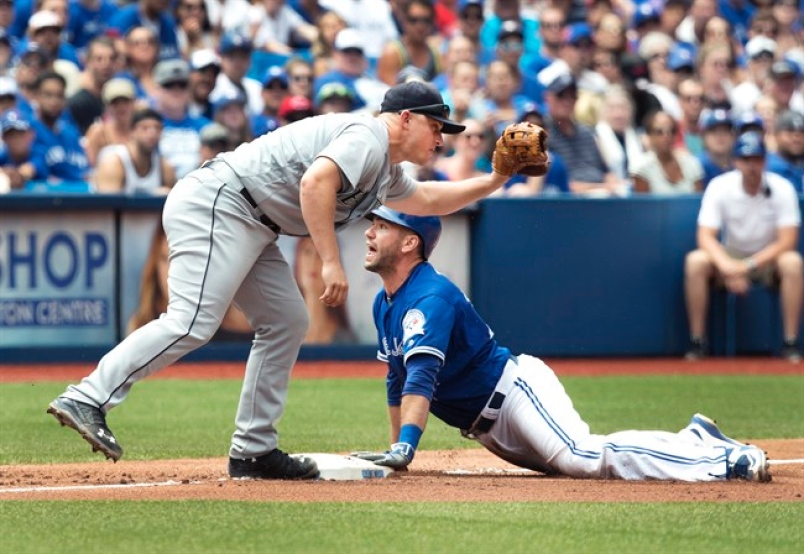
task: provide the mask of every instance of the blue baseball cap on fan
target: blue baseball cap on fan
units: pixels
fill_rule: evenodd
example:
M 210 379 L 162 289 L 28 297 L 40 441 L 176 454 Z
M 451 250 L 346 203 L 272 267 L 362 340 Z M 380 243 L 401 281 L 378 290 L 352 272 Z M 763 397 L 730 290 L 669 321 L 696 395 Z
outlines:
M 272 66 L 267 69 L 262 82 L 263 88 L 267 88 L 274 82 L 279 82 L 283 88 L 288 88 L 288 77 L 286 71 L 280 66 Z
M 31 123 L 28 117 L 26 117 L 23 113 L 16 109 L 12 109 L 5 112 L 0 117 L 0 132 L 5 133 L 12 130 L 21 131 L 28 131 L 31 127 Z
M 238 51 L 251 52 L 253 49 L 253 45 L 250 39 L 246 35 L 231 31 L 225 33 L 221 38 L 219 46 L 219 52 L 223 55 Z
M 677 43 L 670 50 L 667 61 L 667 68 L 672 71 L 680 71 L 684 69 L 694 70 L 695 66 L 694 51 L 692 46 L 682 43 Z
M 739 158 L 752 157 L 765 157 L 766 151 L 763 137 L 760 133 L 753 131 L 749 131 L 738 136 L 734 148 L 734 156 Z
M 661 10 L 651 2 L 642 2 L 637 8 L 633 16 L 633 26 L 636 28 L 649 22 L 654 21 L 659 22 L 661 18 Z
M 699 121 L 700 126 L 702 131 L 708 131 L 718 126 L 733 127 L 733 122 L 727 110 L 721 109 L 706 109 L 701 114 Z
M 753 130 L 764 131 L 764 123 L 760 116 L 756 112 L 748 111 L 739 115 L 734 121 L 734 125 L 735 131 L 739 134 L 745 131 Z

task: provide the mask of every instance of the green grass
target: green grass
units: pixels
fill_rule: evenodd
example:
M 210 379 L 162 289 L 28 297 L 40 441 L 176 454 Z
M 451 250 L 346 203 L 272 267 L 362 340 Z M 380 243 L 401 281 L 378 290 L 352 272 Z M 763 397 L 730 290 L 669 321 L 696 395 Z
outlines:
M 36 552 L 140 554 L 144 553 L 273 552 L 426 553 L 457 552 L 624 553 L 801 552 L 804 504 L 670 503 L 661 504 L 447 503 L 298 504 L 231 502 L 103 502 L 0 502 L 0 535 L 4 551 L 18 554 Z
M 726 433 L 741 439 L 804 437 L 804 379 L 800 376 L 671 376 L 566 378 L 562 381 L 580 413 L 596 433 L 606 433 L 628 429 L 680 429 L 697 410 L 718 419 Z M 108 414 L 108 422 L 126 449 L 126 459 L 163 459 L 226 456 L 240 389 L 240 381 L 149 380 L 136 385 L 125 403 Z M 281 446 L 289 451 L 334 452 L 387 447 L 388 433 L 383 381 L 375 379 L 326 379 L 292 381 L 285 417 L 279 426 Z M 64 383 L 35 383 L 0 385 L 0 464 L 66 462 L 98 459 L 73 431 L 60 428 L 45 411 L 48 402 L 64 390 Z M 476 443 L 461 439 L 457 431 L 431 418 L 420 448 L 437 449 L 476 447 Z
M 0 552 L 25 553 L 205 553 L 294 552 L 406 553 L 477 552 L 511 553 L 658 552 L 798 553 L 804 550 L 804 503 L 319 503 L 313 504 L 233 502 L 0 501 Z M 647 428 L 678 430 L 696 410 L 718 418 L 727 434 L 743 439 L 804 437 L 804 376 L 705 376 L 675 375 L 630 377 L 566 378 L 562 380 L 577 409 L 597 433 Z M 126 448 L 126 459 L 221 457 L 227 453 L 240 386 L 240 381 L 149 380 L 137 385 L 123 406 L 110 412 L 109 422 Z M 333 452 L 387 447 L 387 425 L 383 380 L 322 380 L 292 381 L 285 419 L 280 424 L 281 447 L 294 452 Z M 0 384 L 0 464 L 98 461 L 73 431 L 60 428 L 44 411 L 49 401 L 63 391 L 65 383 Z M 421 443 L 423 449 L 474 448 L 477 444 L 460 438 L 458 432 L 432 419 Z

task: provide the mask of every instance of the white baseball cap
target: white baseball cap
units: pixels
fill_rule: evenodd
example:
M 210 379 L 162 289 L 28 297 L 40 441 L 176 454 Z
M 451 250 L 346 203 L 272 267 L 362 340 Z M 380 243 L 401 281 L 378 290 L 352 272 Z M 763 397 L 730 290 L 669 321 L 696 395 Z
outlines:
M 365 48 L 364 42 L 359 32 L 351 28 L 344 28 L 337 35 L 334 44 L 335 49 L 339 51 L 350 49 L 355 49 L 364 52 Z
M 777 44 L 774 40 L 763 35 L 759 35 L 749 40 L 745 47 L 745 52 L 749 59 L 753 59 L 764 53 L 768 53 L 772 56 L 776 55 L 777 48 Z
M 211 66 L 215 67 L 219 69 L 221 65 L 220 58 L 214 50 L 210 49 L 202 49 L 193 52 L 190 59 L 190 66 L 192 71 L 199 71 Z
M 29 31 L 36 31 L 45 28 L 50 28 L 54 27 L 61 28 L 65 27 L 59 15 L 53 11 L 45 10 L 41 10 L 32 15 L 28 23 L 28 27 Z

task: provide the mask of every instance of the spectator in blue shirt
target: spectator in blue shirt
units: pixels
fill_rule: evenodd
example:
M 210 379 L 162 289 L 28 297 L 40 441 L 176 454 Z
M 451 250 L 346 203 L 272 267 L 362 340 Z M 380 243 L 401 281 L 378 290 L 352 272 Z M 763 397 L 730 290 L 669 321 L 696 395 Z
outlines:
M 804 114 L 793 110 L 787 110 L 778 115 L 775 132 L 777 147 L 777 152 L 769 153 L 767 157 L 767 171 L 778 174 L 790 181 L 799 194 L 804 193 Z
M 51 62 L 49 57 L 39 45 L 32 43 L 28 43 L 15 59 L 14 65 L 17 67 L 14 76 L 18 88 L 17 99 L 17 107 L 28 116 L 32 118 L 34 110 L 33 106 L 37 79 L 44 72 L 52 68 Z
M 190 116 L 188 110 L 190 101 L 189 84 L 190 68 L 187 62 L 179 58 L 160 61 L 154 69 L 154 79 L 158 87 L 156 95 L 156 110 L 164 119 L 159 148 L 162 155 L 175 170 L 178 180 L 200 165 L 200 133 L 202 128 L 210 122 L 207 118 Z
M 334 43 L 335 48 L 333 55 L 334 69 L 316 78 L 314 82 L 314 96 L 318 94 L 322 86 L 328 83 L 337 82 L 349 87 L 353 93 L 352 109 L 356 110 L 365 107 L 367 102 L 360 94 L 357 88 L 357 81 L 362 78 L 368 66 L 362 37 L 355 30 L 347 28 L 339 32 Z
M 119 9 L 117 5 L 111 0 L 72 0 L 69 5 L 69 17 L 67 31 L 71 44 L 82 52 L 95 37 L 104 35 L 111 21 Z
M 539 51 L 540 41 L 538 30 L 539 25 L 536 20 L 522 16 L 521 4 L 520 0 L 495 0 L 492 14 L 486 19 L 480 33 L 480 39 L 485 52 L 494 52 L 503 22 L 510 20 L 519 20 L 522 26 L 524 39 L 524 51 L 528 54 L 534 54 Z M 483 61 L 489 61 L 488 57 Z
M 68 181 L 80 181 L 85 180 L 89 165 L 87 157 L 81 143 L 81 134 L 66 110 L 66 81 L 62 76 L 51 71 L 41 74 L 37 81 L 35 97 L 37 102 L 36 117 L 32 123 L 36 136 L 33 147 L 35 155 L 44 157 L 47 178 Z
M 24 49 L 28 42 L 36 43 L 44 50 L 51 60 L 65 60 L 73 64 L 78 68 L 82 66 L 75 48 L 70 44 L 63 40 L 62 33 L 64 26 L 62 19 L 58 14 L 52 11 L 41 10 L 35 13 L 28 22 L 28 31 L 27 40 L 21 40 L 18 44 L 18 51 Z
M 733 156 L 733 148 L 735 136 L 732 120 L 726 110 L 720 109 L 707 109 L 702 112 L 700 120 L 700 130 L 703 141 L 704 151 L 699 157 L 704 169 L 703 185 L 705 188 L 713 178 L 734 169 Z
M 12 62 L 14 55 L 14 46 L 15 40 L 8 33 L 6 29 L 0 26 L 0 75 L 7 75 L 13 67 Z M 0 0 L 0 16 L 4 8 L 6 0 Z
M 36 0 L 11 0 L 9 3 L 8 0 L 1 0 L 0 4 L 8 2 L 9 6 L 13 11 L 13 17 L 12 21 L 8 27 L 9 34 L 16 39 L 20 40 L 24 38 L 27 30 L 28 22 L 34 10 Z
M 263 82 L 262 94 L 263 106 L 262 112 L 251 118 L 251 126 L 254 136 L 260 136 L 273 131 L 281 125 L 278 114 L 278 111 L 284 99 L 288 94 L 289 84 L 286 72 L 281 66 L 272 66 L 267 69 Z
M 125 36 L 132 27 L 144 26 L 155 30 L 159 41 L 159 59 L 174 58 L 180 56 L 180 52 L 176 32 L 176 21 L 170 14 L 170 0 L 142 0 L 119 9 L 109 22 L 109 30 L 112 35 L 120 37 Z
M 36 163 L 32 150 L 34 135 L 30 121 L 26 115 L 19 111 L 14 109 L 3 112 L 0 118 L 0 133 L 2 133 L 2 142 L 0 142 L 0 173 L 7 178 L 11 189 L 22 189 L 28 180 L 45 178 L 44 163 L 41 159 Z

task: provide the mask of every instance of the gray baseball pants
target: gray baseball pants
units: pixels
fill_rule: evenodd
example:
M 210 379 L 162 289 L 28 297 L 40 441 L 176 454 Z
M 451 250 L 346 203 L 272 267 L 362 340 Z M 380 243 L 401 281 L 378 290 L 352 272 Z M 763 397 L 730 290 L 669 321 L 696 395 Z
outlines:
M 169 245 L 169 300 L 167 313 L 134 332 L 101 359 L 96 369 L 79 384 L 70 386 L 62 396 L 97 406 L 106 412 L 123 401 L 134 383 L 177 361 L 184 355 L 207 343 L 217 330 L 232 301 L 245 313 L 255 333 L 246 368 L 229 456 L 243 459 L 264 454 L 277 447 L 277 425 L 283 413 L 291 370 L 308 327 L 308 317 L 304 302 L 289 266 L 276 244 L 277 235 L 257 219 L 259 215 L 239 192 L 242 186 L 234 173 L 218 164 L 215 169 L 202 168 L 181 179 L 169 194 L 164 207 L 163 222 Z

